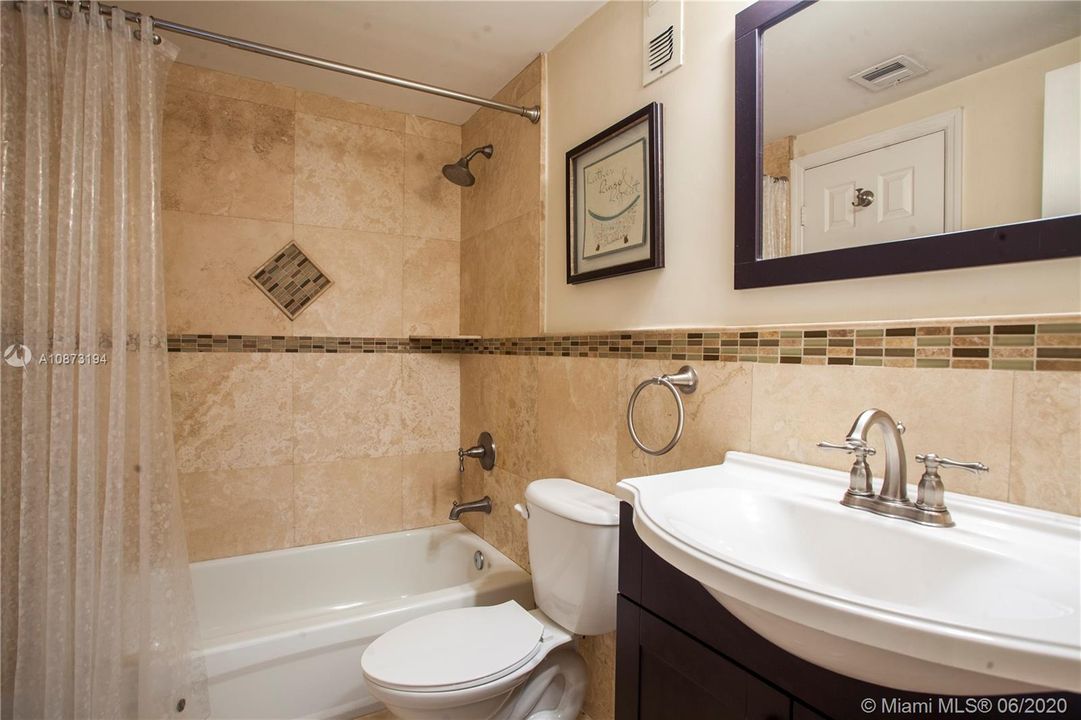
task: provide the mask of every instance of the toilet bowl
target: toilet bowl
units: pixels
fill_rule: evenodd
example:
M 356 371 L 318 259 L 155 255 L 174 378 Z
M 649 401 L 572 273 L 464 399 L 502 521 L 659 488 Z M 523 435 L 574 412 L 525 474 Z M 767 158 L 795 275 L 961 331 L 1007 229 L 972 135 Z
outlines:
M 375 640 L 362 656 L 362 670 L 370 690 L 396 717 L 411 720 L 576 720 L 587 689 L 586 665 L 574 647 L 576 635 L 604 634 L 615 629 L 618 502 L 612 495 L 567 479 L 536 480 L 527 487 L 525 512 L 537 610 L 528 611 L 513 601 L 494 606 L 463 608 L 434 613 L 398 626 Z
M 527 611 L 512 600 L 499 606 L 456 609 L 435 613 L 397 627 L 376 640 L 365 654 L 362 663 L 365 678 L 373 695 L 397 716 L 406 720 L 448 719 L 457 720 L 532 718 L 577 718 L 587 681 L 584 663 L 573 648 L 573 636 L 537 610 Z

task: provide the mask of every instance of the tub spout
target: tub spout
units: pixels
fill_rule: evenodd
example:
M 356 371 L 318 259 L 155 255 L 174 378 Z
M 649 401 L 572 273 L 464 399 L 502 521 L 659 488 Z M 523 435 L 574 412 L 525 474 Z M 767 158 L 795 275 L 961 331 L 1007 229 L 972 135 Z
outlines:
M 469 502 L 459 503 L 455 501 L 449 514 L 449 519 L 453 521 L 458 521 L 461 514 L 469 512 L 483 512 L 490 515 L 492 508 L 492 502 L 490 496 L 486 496 L 479 500 Z

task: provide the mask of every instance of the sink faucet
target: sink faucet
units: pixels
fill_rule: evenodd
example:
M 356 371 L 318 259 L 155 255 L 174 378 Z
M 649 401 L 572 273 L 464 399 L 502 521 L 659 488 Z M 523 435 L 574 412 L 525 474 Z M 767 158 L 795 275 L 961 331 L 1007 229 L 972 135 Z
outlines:
M 904 425 L 896 421 L 885 411 L 873 408 L 862 412 L 856 419 L 843 444 L 820 442 L 816 445 L 821 449 L 840 450 L 856 456 L 850 474 L 850 486 L 842 502 L 847 505 L 857 504 L 857 499 L 879 499 L 884 503 L 907 504 L 906 465 L 902 437 Z M 877 454 L 877 450 L 867 444 L 867 433 L 873 427 L 881 427 L 886 437 L 886 452 L 885 457 L 886 469 L 881 491 L 876 498 L 872 484 L 872 474 L 866 458 Z
M 908 503 L 907 492 L 907 474 L 905 454 L 902 438 L 905 428 L 903 424 L 894 420 L 888 413 L 879 409 L 868 409 L 861 413 L 856 419 L 846 438 L 847 443 L 861 443 L 866 448 L 868 431 L 875 426 L 882 429 L 885 439 L 885 471 L 882 486 L 878 496 L 881 501 L 902 504 Z
M 460 503 L 454 501 L 448 518 L 453 521 L 458 521 L 461 514 L 469 512 L 483 512 L 490 515 L 492 508 L 492 501 L 488 495 L 483 498 L 475 501 Z
M 925 465 L 925 471 L 920 481 L 917 501 L 913 503 L 908 497 L 906 459 L 901 435 L 905 432 L 904 424 L 896 421 L 885 411 L 873 408 L 864 411 L 857 417 L 843 444 L 819 442 L 818 448 L 840 450 L 856 456 L 850 474 L 850 485 L 841 501 L 843 505 L 889 517 L 902 519 L 933 527 L 952 527 L 954 523 L 944 503 L 944 488 L 938 473 L 939 467 L 960 468 L 977 474 L 989 470 L 983 463 L 954 461 L 931 453 L 916 456 L 917 461 Z M 880 492 L 876 495 L 873 491 L 871 471 L 866 459 L 877 451 L 867 444 L 867 434 L 874 426 L 882 429 L 885 440 L 885 472 Z

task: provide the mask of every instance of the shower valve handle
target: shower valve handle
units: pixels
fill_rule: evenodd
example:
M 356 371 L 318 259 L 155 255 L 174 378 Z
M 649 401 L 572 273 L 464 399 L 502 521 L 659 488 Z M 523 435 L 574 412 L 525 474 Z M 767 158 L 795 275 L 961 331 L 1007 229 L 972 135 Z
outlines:
M 478 444 L 468 449 L 458 448 L 459 472 L 464 473 L 465 469 L 465 465 L 464 461 L 466 457 L 477 458 L 484 470 L 490 470 L 494 467 L 496 454 L 495 444 L 491 436 L 488 432 L 482 432 L 478 438 Z
M 459 470 L 460 473 L 464 473 L 465 469 L 464 459 L 467 457 L 479 457 L 483 452 L 483 448 L 477 447 L 472 447 L 467 450 L 462 448 L 458 448 Z

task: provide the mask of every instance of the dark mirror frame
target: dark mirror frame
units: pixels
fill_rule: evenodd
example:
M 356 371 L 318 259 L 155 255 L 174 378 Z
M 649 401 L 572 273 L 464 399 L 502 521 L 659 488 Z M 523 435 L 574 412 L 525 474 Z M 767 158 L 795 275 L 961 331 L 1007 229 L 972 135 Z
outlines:
M 737 13 L 735 49 L 735 137 L 734 288 L 742 289 L 990 265 L 1081 256 L 1081 214 L 914 238 L 893 242 L 765 260 L 757 259 L 761 236 L 763 125 L 763 31 L 813 4 L 814 0 L 761 0 Z

